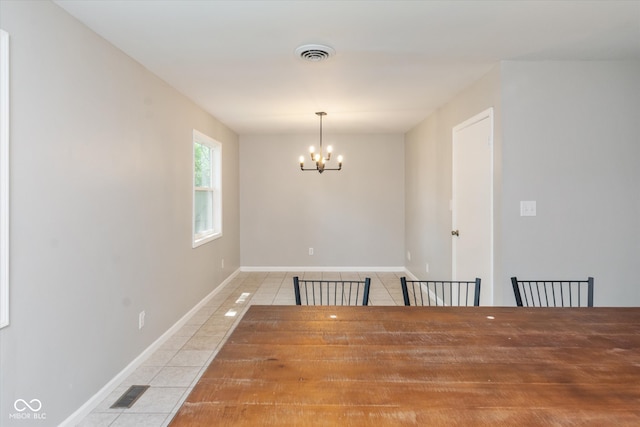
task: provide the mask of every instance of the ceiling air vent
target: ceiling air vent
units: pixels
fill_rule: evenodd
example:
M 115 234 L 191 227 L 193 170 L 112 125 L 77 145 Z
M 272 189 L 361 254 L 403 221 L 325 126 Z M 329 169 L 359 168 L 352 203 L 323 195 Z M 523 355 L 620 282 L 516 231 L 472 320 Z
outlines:
M 300 46 L 295 50 L 296 56 L 306 61 L 317 62 L 322 61 L 327 59 L 335 54 L 335 50 L 329 46 L 314 44 L 309 44 Z

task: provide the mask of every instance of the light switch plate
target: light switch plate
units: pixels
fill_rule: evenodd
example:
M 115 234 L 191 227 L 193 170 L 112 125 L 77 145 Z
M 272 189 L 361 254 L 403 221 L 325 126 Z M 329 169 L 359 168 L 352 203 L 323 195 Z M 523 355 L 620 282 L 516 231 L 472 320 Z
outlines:
M 520 216 L 536 216 L 536 201 L 521 201 L 520 204 Z

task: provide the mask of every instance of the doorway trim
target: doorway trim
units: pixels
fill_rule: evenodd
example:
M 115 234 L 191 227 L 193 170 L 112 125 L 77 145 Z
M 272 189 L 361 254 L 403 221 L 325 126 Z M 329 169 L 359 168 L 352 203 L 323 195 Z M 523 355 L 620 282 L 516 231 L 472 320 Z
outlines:
M 10 249 L 9 241 L 10 223 L 9 218 L 10 210 L 9 206 L 10 176 L 9 169 L 10 165 L 9 152 L 9 35 L 5 30 L 0 30 L 0 329 L 9 325 L 9 269 L 10 265 L 9 261 Z

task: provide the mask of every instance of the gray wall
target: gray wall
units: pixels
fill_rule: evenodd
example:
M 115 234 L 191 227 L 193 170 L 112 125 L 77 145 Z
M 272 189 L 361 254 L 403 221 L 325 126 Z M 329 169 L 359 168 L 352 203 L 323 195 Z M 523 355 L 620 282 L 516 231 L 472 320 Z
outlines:
M 601 306 L 640 306 L 640 288 L 637 281 L 640 256 L 640 136 L 640 62 L 524 62 L 508 61 L 463 92 L 405 135 L 406 247 L 413 257 L 405 264 L 410 271 L 420 277 L 443 278 L 451 275 L 451 257 L 449 200 L 451 196 L 451 133 L 453 126 L 490 106 L 495 108 L 494 164 L 494 256 L 494 301 L 496 305 L 515 305 L 509 278 L 514 275 L 524 278 L 596 278 L 595 303 Z M 537 217 L 519 217 L 520 200 L 537 200 Z M 425 272 L 425 262 L 430 263 L 430 274 Z
M 640 245 L 640 62 L 505 62 L 502 67 L 503 131 L 503 171 L 504 177 L 502 239 L 505 266 L 501 279 L 505 283 L 511 275 L 530 277 L 595 277 L 595 304 L 605 306 L 640 306 L 639 267 Z M 537 217 L 519 217 L 520 200 L 537 200 Z M 502 301 L 508 304 L 514 304 L 512 293 L 505 287 Z
M 501 119 L 500 96 L 500 72 L 497 66 L 481 79 L 465 90 L 410 131 L 405 136 L 405 190 L 406 194 L 405 231 L 406 252 L 411 253 L 411 260 L 405 253 L 406 267 L 411 273 L 420 278 L 445 280 L 451 278 L 452 270 L 451 212 L 449 204 L 452 196 L 452 131 L 453 127 L 489 108 L 494 107 L 494 163 L 499 165 L 501 148 L 500 123 Z M 494 211 L 499 212 L 501 178 L 497 167 L 494 179 Z M 500 219 L 499 215 L 494 215 L 494 224 Z M 496 252 L 495 257 L 497 266 L 499 259 Z M 425 271 L 428 262 L 430 272 Z
M 403 181 L 404 155 L 402 135 L 331 135 L 329 117 L 324 123 L 324 145 L 333 145 L 335 154 L 343 154 L 345 159 L 342 172 L 328 171 L 322 173 L 300 171 L 298 158 L 301 154 L 308 158 L 308 145 L 318 146 L 318 134 L 302 135 L 241 136 L 240 152 L 241 212 L 241 263 L 243 267 L 312 267 L 317 269 L 343 267 L 403 267 L 404 198 Z M 308 256 L 308 247 L 314 247 L 314 256 Z M 311 166 L 310 160 L 305 160 L 307 167 Z
M 1 2 L 0 24 L 11 36 L 11 238 L 10 326 L 0 330 L 0 425 L 32 426 L 29 421 L 8 419 L 16 399 L 40 399 L 48 419 L 32 425 L 56 425 L 77 409 L 207 294 L 239 267 L 238 137 L 226 127 L 50 2 Z M 224 237 L 196 249 L 191 249 L 192 135 L 193 127 L 223 142 Z M 146 327 L 138 331 L 138 312 L 146 310 Z M 219 268 L 224 257 L 226 269 Z

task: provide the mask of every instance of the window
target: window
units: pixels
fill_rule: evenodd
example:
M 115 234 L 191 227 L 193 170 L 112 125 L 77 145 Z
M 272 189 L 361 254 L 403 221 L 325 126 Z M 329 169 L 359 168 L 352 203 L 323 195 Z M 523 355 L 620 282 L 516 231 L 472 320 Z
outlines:
M 193 172 L 194 178 L 193 185 L 193 239 L 192 243 L 194 248 L 222 236 L 222 223 L 221 170 L 222 144 L 197 131 L 193 130 Z

